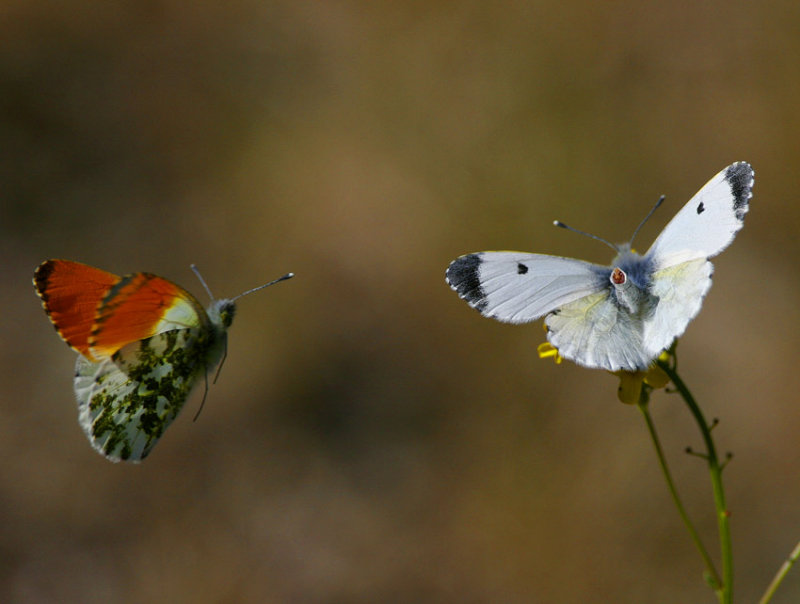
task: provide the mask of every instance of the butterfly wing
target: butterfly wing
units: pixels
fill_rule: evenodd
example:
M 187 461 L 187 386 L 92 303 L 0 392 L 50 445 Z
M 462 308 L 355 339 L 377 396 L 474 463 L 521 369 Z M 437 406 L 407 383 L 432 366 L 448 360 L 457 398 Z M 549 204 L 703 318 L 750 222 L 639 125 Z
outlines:
M 148 273 L 137 273 L 121 277 L 81 263 L 65 260 L 47 260 L 37 268 L 34 275 L 34 284 L 49 317 L 59 334 L 71 347 L 92 362 L 107 358 L 126 345 L 168 330 L 210 325 L 210 321 L 204 309 L 190 293 L 168 280 Z
M 653 358 L 644 345 L 641 316 L 632 314 L 621 308 L 611 295 L 609 290 L 604 290 L 564 305 L 546 316 L 545 325 L 548 331 L 548 340 L 558 351 L 561 356 L 586 367 L 615 371 L 622 370 L 633 371 L 645 369 Z
M 147 456 L 168 426 L 177 416 L 191 391 L 201 376 L 217 363 L 224 347 L 224 338 L 215 337 L 213 331 L 197 326 L 161 332 L 154 336 L 127 345 L 110 357 L 95 363 L 82 356 L 78 356 L 74 386 L 78 402 L 79 421 L 93 447 L 110 460 L 138 462 Z
M 652 261 L 656 271 L 692 260 L 711 258 L 725 249 L 732 241 L 743 225 L 744 217 L 748 210 L 754 182 L 754 172 L 749 163 L 737 162 L 726 168 L 713 177 L 675 216 L 667 225 L 644 256 Z
M 123 277 L 110 288 L 98 307 L 88 343 L 92 356 L 97 359 L 109 357 L 126 345 L 171 330 L 199 327 L 209 329 L 210 322 L 206 312 L 194 296 L 169 280 L 147 273 L 134 273 Z
M 718 254 L 728 246 L 742 227 L 745 215 L 748 211 L 754 182 L 754 171 L 747 162 L 738 162 L 724 169 L 710 180 L 670 221 L 645 255 L 646 262 L 653 267 L 651 278 L 650 292 L 658 301 L 653 311 L 643 324 L 644 348 L 654 357 L 685 331 L 688 324 L 699 312 L 704 297 L 710 288 L 713 266 L 707 259 Z
M 643 342 L 651 359 L 656 357 L 661 351 L 670 346 L 673 340 L 683 334 L 688 324 L 700 311 L 704 296 L 711 287 L 713 267 L 710 261 L 703 259 L 696 259 L 653 272 L 650 293 L 657 301 L 652 313 L 647 317 L 643 324 Z
M 75 350 L 88 358 L 93 358 L 89 349 L 89 339 L 94 323 L 96 312 L 107 292 L 120 280 L 118 276 L 81 263 L 64 260 L 48 260 L 41 264 L 34 273 L 34 285 L 46 312 L 60 336 Z
M 578 260 L 547 255 L 512 252 L 480 252 L 459 257 L 451 263 L 446 272 L 446 279 L 451 288 L 472 307 L 485 316 L 504 322 L 515 323 L 530 322 L 565 304 L 578 300 L 603 289 L 607 286 L 610 269 Z

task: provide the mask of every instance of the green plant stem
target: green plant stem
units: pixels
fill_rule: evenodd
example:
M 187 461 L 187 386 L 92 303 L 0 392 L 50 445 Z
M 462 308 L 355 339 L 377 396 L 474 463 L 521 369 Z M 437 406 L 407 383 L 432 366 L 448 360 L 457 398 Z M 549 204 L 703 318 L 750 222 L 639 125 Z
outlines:
M 719 462 L 712 436 L 711 430 L 693 396 L 672 366 L 667 362 L 658 360 L 658 366 L 665 371 L 674 385 L 685 401 L 696 421 L 703 437 L 706 448 L 705 457 L 709 467 L 716 510 L 722 565 L 722 577 L 721 590 L 717 592 L 721 604 L 731 604 L 733 591 L 733 561 L 729 519 L 729 512 L 726 508 L 724 490 L 722 482 L 722 468 Z
M 762 597 L 759 601 L 759 604 L 768 604 L 776 591 L 788 572 L 799 558 L 800 560 L 800 543 L 798 543 L 788 558 L 783 564 L 770 584 Z
M 665 457 L 648 407 L 647 402 L 641 402 L 638 406 L 643 415 L 653 442 L 661 469 L 674 503 L 686 527 L 706 566 L 708 575 L 715 590 L 718 594 L 722 583 L 713 562 L 696 529 L 691 521 L 679 496 Z

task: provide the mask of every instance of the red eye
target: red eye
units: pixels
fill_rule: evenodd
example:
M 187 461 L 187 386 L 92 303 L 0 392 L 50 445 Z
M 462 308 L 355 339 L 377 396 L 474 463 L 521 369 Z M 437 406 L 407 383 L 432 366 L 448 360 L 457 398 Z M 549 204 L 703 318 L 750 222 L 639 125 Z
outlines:
M 611 282 L 616 285 L 621 285 L 625 283 L 627 278 L 625 272 L 618 267 L 613 269 L 610 278 Z

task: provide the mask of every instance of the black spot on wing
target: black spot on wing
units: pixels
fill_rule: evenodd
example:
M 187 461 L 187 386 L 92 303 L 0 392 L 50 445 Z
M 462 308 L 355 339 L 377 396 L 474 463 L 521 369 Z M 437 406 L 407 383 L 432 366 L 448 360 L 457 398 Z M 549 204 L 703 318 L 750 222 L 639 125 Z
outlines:
M 697 209 L 696 210 L 698 215 L 705 211 L 704 203 L 701 201 L 697 207 Z
M 748 162 L 738 162 L 728 167 L 725 172 L 725 179 L 729 183 L 734 200 L 733 208 L 738 220 L 742 221 L 749 208 L 749 200 L 752 196 L 752 187 L 754 183 L 754 171 Z
M 527 266 L 521 263 L 518 263 L 517 268 L 517 273 L 520 274 L 526 274 L 529 270 Z
M 458 295 L 479 311 L 483 311 L 487 304 L 486 295 L 481 286 L 479 276 L 479 268 L 482 263 L 481 254 L 477 253 L 459 257 L 451 263 L 446 272 L 446 279 L 450 287 L 456 291 Z

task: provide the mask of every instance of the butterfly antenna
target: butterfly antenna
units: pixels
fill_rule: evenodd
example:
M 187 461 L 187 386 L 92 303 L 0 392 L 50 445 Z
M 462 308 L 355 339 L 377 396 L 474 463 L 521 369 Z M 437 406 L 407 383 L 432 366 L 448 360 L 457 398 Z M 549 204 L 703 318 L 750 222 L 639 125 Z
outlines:
M 640 230 L 658 208 L 662 204 L 665 199 L 665 195 L 661 195 L 660 197 L 649 212 L 641 222 L 634 232 L 629 243 L 632 245 L 633 241 Z
M 556 220 L 552 223 L 556 226 L 573 232 L 599 241 L 607 245 L 616 251 L 618 251 L 618 246 L 611 243 L 607 240 L 595 235 L 581 231 L 567 225 L 560 221 Z
M 242 297 L 250 294 L 280 282 L 291 278 L 295 276 L 295 274 L 290 272 L 270 282 L 247 291 L 236 296 L 230 301 L 234 301 Z
M 209 297 L 213 303 L 215 299 L 210 289 L 199 271 L 199 270 L 195 264 L 191 264 L 190 266 L 192 270 L 196 275 L 209 296 Z

